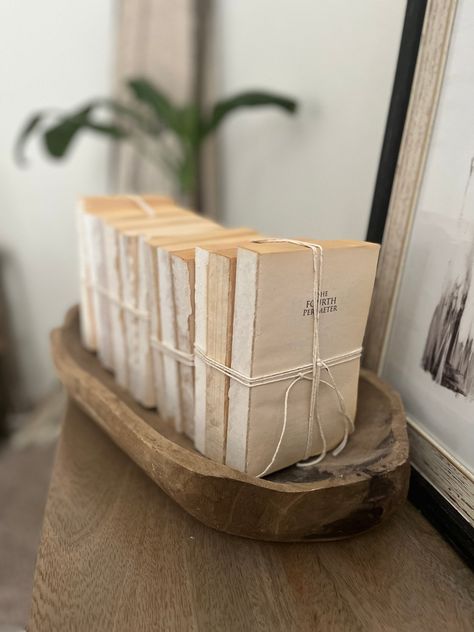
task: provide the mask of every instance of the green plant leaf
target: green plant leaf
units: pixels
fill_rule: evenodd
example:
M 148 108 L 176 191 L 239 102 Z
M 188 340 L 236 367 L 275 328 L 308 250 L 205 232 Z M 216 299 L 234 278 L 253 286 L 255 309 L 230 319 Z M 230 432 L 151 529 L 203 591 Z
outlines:
M 128 136 L 128 131 L 122 128 L 117 125 L 111 124 L 101 124 L 89 122 L 87 128 L 98 132 L 108 136 L 115 140 L 122 140 Z
M 202 134 L 204 136 L 216 129 L 227 115 L 234 112 L 238 109 L 250 107 L 254 107 L 271 106 L 280 108 L 291 114 L 295 113 L 297 109 L 297 102 L 292 99 L 281 95 L 257 91 L 249 91 L 221 101 L 216 104 L 209 119 L 203 123 Z
M 108 124 L 96 123 L 90 118 L 94 105 L 89 105 L 71 116 L 63 117 L 59 122 L 47 129 L 44 135 L 44 140 L 46 148 L 51 156 L 58 159 L 65 156 L 72 142 L 78 133 L 87 129 L 95 131 L 108 136 L 116 140 L 126 138 L 128 134 L 127 130 L 115 124 Z
M 94 99 L 79 110 L 69 115 L 62 115 L 54 124 L 46 125 L 52 114 L 59 115 L 50 109 L 36 113 L 27 120 L 16 139 L 14 150 L 15 159 L 20 166 L 26 164 L 24 150 L 26 143 L 33 134 L 43 133 L 43 138 L 48 153 L 55 158 L 62 158 L 67 152 L 75 136 L 82 130 L 89 129 L 118 140 L 124 139 L 129 135 L 128 130 L 133 131 L 134 128 L 153 136 L 157 135 L 161 132 L 162 128 L 154 118 L 144 116 L 142 112 L 109 98 Z M 112 115 L 112 123 L 95 122 L 92 116 L 98 113 L 107 114 L 109 119 Z
M 33 132 L 37 130 L 44 120 L 48 118 L 53 111 L 45 110 L 36 113 L 29 118 L 25 123 L 18 136 L 15 142 L 14 153 L 15 161 L 20 165 L 26 165 L 26 157 L 24 153 L 24 150 L 26 143 Z
M 48 128 L 44 135 L 44 140 L 46 148 L 49 154 L 56 158 L 62 158 L 66 153 L 77 133 L 87 125 L 91 107 L 87 106 L 75 114 L 62 117 L 58 123 Z
M 162 130 L 162 126 L 158 124 L 156 120 L 149 117 L 145 117 L 142 113 L 132 107 L 127 106 L 113 99 L 105 98 L 93 100 L 89 105 L 91 108 L 98 109 L 110 110 L 114 114 L 118 115 L 126 120 L 136 124 L 142 131 L 152 134 L 157 134 Z
M 181 193 L 191 197 L 195 191 L 198 168 L 199 155 L 197 150 L 199 146 L 190 142 L 182 143 L 181 147 L 182 155 L 176 166 L 175 172 L 179 187 Z
M 176 132 L 182 143 L 186 144 L 187 146 L 196 148 L 199 142 L 200 132 L 199 110 L 195 104 L 184 107 L 178 110 L 176 119 L 177 121 L 177 127 Z
M 137 100 L 147 105 L 154 113 L 158 121 L 164 126 L 179 134 L 179 109 L 160 91 L 149 81 L 143 78 L 137 78 L 128 81 L 128 85 Z

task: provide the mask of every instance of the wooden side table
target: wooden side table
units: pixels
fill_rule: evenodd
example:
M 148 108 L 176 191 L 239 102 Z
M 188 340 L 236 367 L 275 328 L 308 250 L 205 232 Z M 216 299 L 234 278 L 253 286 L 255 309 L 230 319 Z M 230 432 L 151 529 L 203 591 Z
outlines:
M 211 530 L 188 515 L 173 502 L 74 404 L 70 401 L 55 462 L 36 569 L 29 632 L 198 631 L 206 632 L 263 631 L 353 631 L 471 631 L 474 618 L 474 600 L 472 573 L 423 518 L 410 504 L 384 525 L 359 537 L 339 542 L 296 544 L 268 543 L 242 539 Z

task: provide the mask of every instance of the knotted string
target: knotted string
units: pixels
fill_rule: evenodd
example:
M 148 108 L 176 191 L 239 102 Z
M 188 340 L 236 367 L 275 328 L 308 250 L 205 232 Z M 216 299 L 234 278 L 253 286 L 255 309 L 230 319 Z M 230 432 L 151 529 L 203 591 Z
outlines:
M 222 373 L 243 385 L 249 388 L 273 383 L 295 378 L 312 371 L 312 363 L 301 367 L 281 371 L 261 376 L 250 377 L 206 355 L 202 348 L 195 343 L 194 348 L 195 356 L 198 357 L 209 366 L 216 369 Z M 320 360 L 322 368 L 327 368 L 348 362 L 360 358 L 362 351 L 361 347 L 352 351 L 342 354 L 330 357 L 324 361 Z
M 320 416 L 319 405 L 319 388 L 321 383 L 326 385 L 334 391 L 336 395 L 339 409 L 344 419 L 344 437 L 338 446 L 331 453 L 336 456 L 346 447 L 349 435 L 354 430 L 354 425 L 346 410 L 344 398 L 337 385 L 330 368 L 339 364 L 354 360 L 361 356 L 361 348 L 329 358 L 324 361 L 320 358 L 320 349 L 319 324 L 320 320 L 319 295 L 322 285 L 323 259 L 323 250 L 320 245 L 296 240 L 271 238 L 255 240 L 255 243 L 288 243 L 305 247 L 311 250 L 313 254 L 313 304 L 312 363 L 306 366 L 251 378 L 227 366 L 208 357 L 201 348 L 195 345 L 195 354 L 208 365 L 215 368 L 229 377 L 250 388 L 285 380 L 292 379 L 285 392 L 283 421 L 282 428 L 278 442 L 272 458 L 267 466 L 258 476 L 264 476 L 274 464 L 280 449 L 286 431 L 288 420 L 288 404 L 291 391 L 297 383 L 303 380 L 308 380 L 312 382 L 306 444 L 304 462 L 297 463 L 297 467 L 310 467 L 322 461 L 327 454 L 327 443 Z M 317 427 L 322 445 L 322 452 L 315 458 L 308 461 L 311 449 L 315 424 Z M 321 379 L 321 369 L 327 373 L 329 381 Z
M 297 463 L 298 467 L 304 468 L 316 465 L 326 457 L 327 451 L 327 443 L 320 416 L 319 405 L 319 390 L 321 382 L 332 387 L 336 394 L 340 411 L 344 419 L 344 436 L 342 440 L 332 453 L 337 457 L 347 444 L 349 434 L 354 428 L 352 419 L 347 414 L 344 398 L 337 385 L 327 363 L 320 359 L 320 330 L 319 326 L 320 320 L 319 295 L 322 287 L 323 265 L 323 249 L 320 245 L 298 240 L 272 238 L 260 239 L 255 243 L 289 243 L 309 248 L 313 254 L 313 332 L 312 365 L 311 377 L 308 376 L 309 371 L 300 373 L 288 387 L 285 394 L 284 415 L 284 420 L 278 444 L 270 463 L 258 476 L 263 476 L 267 473 L 274 463 L 278 454 L 286 430 L 288 413 L 288 401 L 291 390 L 299 381 L 310 379 L 312 382 L 306 447 L 304 461 Z M 311 450 L 315 420 L 317 425 L 323 449 L 318 457 L 307 461 Z M 331 381 L 331 385 L 321 379 L 321 368 L 325 369 Z

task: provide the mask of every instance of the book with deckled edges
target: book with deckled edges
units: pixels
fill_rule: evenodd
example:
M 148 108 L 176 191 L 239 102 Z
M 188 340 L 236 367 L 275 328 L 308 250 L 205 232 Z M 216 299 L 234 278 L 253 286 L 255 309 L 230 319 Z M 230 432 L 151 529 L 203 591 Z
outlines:
M 314 313 L 313 286 L 315 278 L 313 252 L 305 247 L 287 243 L 257 243 L 238 249 L 237 255 L 231 357 L 230 366 L 242 380 L 229 378 L 228 401 L 228 419 L 225 462 L 231 467 L 257 476 L 279 470 L 323 451 L 323 439 L 318 427 L 308 427 L 312 380 L 298 377 L 301 371 L 312 365 Z M 347 420 L 341 409 L 338 393 L 342 396 L 346 413 L 351 420 L 355 418 L 361 347 L 374 283 L 379 246 L 365 242 L 305 240 L 322 248 L 322 281 L 319 291 L 319 357 L 330 366 L 329 372 L 322 368 L 318 392 L 318 412 L 327 450 L 333 449 L 341 443 L 347 431 Z M 295 369 L 293 376 L 285 380 L 250 386 L 246 380 L 272 375 Z M 224 283 L 229 273 L 225 270 L 211 283 Z M 351 360 L 331 362 L 331 358 L 343 358 L 348 353 Z M 287 395 L 286 431 L 282 434 L 285 417 L 285 399 Z
M 214 222 L 195 215 L 189 218 L 177 217 L 167 225 L 149 224 L 147 228 L 129 229 L 120 232 L 118 236 L 119 257 L 120 261 L 119 267 L 123 294 L 123 301 L 128 373 L 129 383 L 128 388 L 137 401 L 148 408 L 156 405 L 156 391 L 154 383 L 153 368 L 150 350 L 149 310 L 148 299 L 148 287 L 142 292 L 141 287 L 145 280 L 145 262 L 140 257 L 140 250 L 139 245 L 140 239 L 145 239 L 153 236 L 174 237 L 178 238 L 182 235 L 190 235 L 208 230 L 217 226 Z
M 94 247 L 94 230 L 90 226 L 91 220 L 94 216 L 106 213 L 135 213 L 139 215 L 145 213 L 140 207 L 140 203 L 154 205 L 165 203 L 172 203 L 171 199 L 164 196 L 146 196 L 142 198 L 143 202 L 138 203 L 133 196 L 122 195 L 120 196 L 100 196 L 86 197 L 79 200 L 76 209 L 76 223 L 78 239 L 78 245 L 80 280 L 80 316 L 81 338 L 84 346 L 90 350 L 96 351 L 96 329 L 93 309 L 94 297 L 91 258 Z
M 203 246 L 196 249 L 195 318 L 196 339 L 195 370 L 195 412 L 194 443 L 198 450 L 210 458 L 222 464 L 225 460 L 225 454 L 227 431 L 229 377 L 203 361 L 202 354 L 229 367 L 231 361 L 235 284 L 236 263 L 238 247 L 245 243 L 224 245 Z M 245 241 L 251 242 L 264 237 L 256 234 Z
M 102 280 L 104 287 L 102 293 L 103 299 L 97 303 L 97 316 L 98 328 L 102 330 L 98 338 L 98 353 L 104 365 L 112 369 L 119 384 L 127 389 L 129 382 L 127 356 L 123 291 L 120 270 L 119 243 L 119 234 L 130 229 L 135 230 L 151 227 L 157 228 L 182 223 L 189 223 L 196 216 L 191 212 L 168 204 L 155 209 L 155 216 L 123 217 L 112 216 L 102 217 L 99 234 L 100 240 L 96 249 L 96 256 L 104 263 L 105 271 Z
M 164 353 L 163 326 L 167 332 L 167 339 L 169 340 L 169 331 L 175 329 L 175 319 L 168 320 L 168 310 L 165 315 L 166 323 L 162 322 L 161 313 L 163 308 L 159 306 L 166 302 L 173 313 L 175 296 L 170 285 L 171 281 L 166 273 L 163 279 L 163 289 L 161 286 L 160 259 L 158 255 L 159 250 L 169 247 L 178 248 L 183 244 L 187 248 L 198 240 L 214 239 L 226 234 L 229 230 L 215 224 L 206 223 L 203 230 L 195 230 L 191 233 L 181 233 L 177 236 L 171 237 L 152 237 L 148 239 L 141 238 L 139 246 L 139 261 L 143 261 L 144 275 L 144 282 L 141 286 L 142 290 L 140 301 L 144 305 L 148 300 L 148 307 L 150 315 L 149 324 L 149 344 L 157 404 L 162 418 L 168 420 L 173 420 L 181 431 L 181 424 L 180 417 L 175 414 L 179 397 L 176 393 L 176 388 L 169 386 L 175 382 L 169 378 L 166 382 L 166 370 L 170 363 L 165 357 L 171 354 Z M 172 343 L 168 342 L 165 350 L 173 349 Z M 164 265 L 168 267 L 167 259 L 161 255 Z
M 117 236 L 119 231 L 132 227 L 147 226 L 151 223 L 169 222 L 175 218 L 179 217 L 179 221 L 190 221 L 181 217 L 187 218 L 192 216 L 191 212 L 168 204 L 156 205 L 150 209 L 154 215 L 144 215 L 142 210 L 140 215 L 126 211 L 105 212 L 94 217 L 89 223 L 93 237 L 93 246 L 91 258 L 94 294 L 93 309 L 96 328 L 96 344 L 98 356 L 104 366 L 109 369 L 115 371 L 116 365 L 114 354 L 114 349 L 117 345 L 117 340 L 113 338 L 116 331 L 116 320 L 121 318 L 121 307 L 120 303 L 121 289 L 118 280 Z
M 196 343 L 195 364 L 195 399 L 194 442 L 196 448 L 210 458 L 220 463 L 225 462 L 225 454 L 227 430 L 229 377 L 203 361 L 199 350 L 209 358 L 228 366 L 231 362 L 233 318 L 237 248 L 212 248 L 200 247 L 196 252 L 195 317 L 195 339 Z
M 160 309 L 162 325 L 162 341 L 168 349 L 172 349 L 175 353 L 168 353 L 165 362 L 165 377 L 169 401 L 173 403 L 172 415 L 177 429 L 183 431 L 190 439 L 194 437 L 194 320 L 195 253 L 197 246 L 218 245 L 235 245 L 246 242 L 258 236 L 256 232 L 246 228 L 236 228 L 232 229 L 224 229 L 220 236 L 211 236 L 176 246 L 159 247 L 158 252 L 161 295 L 160 299 Z

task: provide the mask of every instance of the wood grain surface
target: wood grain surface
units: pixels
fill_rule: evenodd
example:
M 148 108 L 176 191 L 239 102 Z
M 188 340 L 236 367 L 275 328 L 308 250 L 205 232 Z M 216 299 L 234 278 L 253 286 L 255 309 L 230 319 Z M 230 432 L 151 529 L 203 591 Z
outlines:
M 59 376 L 70 395 L 91 417 L 145 472 L 148 476 L 189 513 L 209 526 L 236 535 L 274 541 L 324 540 L 348 537 L 379 525 L 399 508 L 406 498 L 409 470 L 405 414 L 398 395 L 377 377 L 367 372 L 361 375 L 356 429 L 343 453 L 336 458 L 330 455 L 319 465 L 312 468 L 288 468 L 263 479 L 256 478 L 207 459 L 195 451 L 189 439 L 175 432 L 172 425 L 163 421 L 156 412 L 145 410 L 116 384 L 111 374 L 103 369 L 95 356 L 81 348 L 76 309 L 69 312 L 64 326 L 52 332 L 53 355 Z
M 70 404 L 56 457 L 36 569 L 29 632 L 136 632 L 147 631 L 292 632 L 319 631 L 338 632 L 471 631 L 474 618 L 474 586 L 473 575 L 431 526 L 408 504 L 392 519 L 377 529 L 347 541 L 297 544 L 259 542 L 227 535 L 208 528 L 187 514 L 151 481 L 75 404 Z

